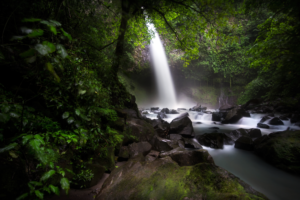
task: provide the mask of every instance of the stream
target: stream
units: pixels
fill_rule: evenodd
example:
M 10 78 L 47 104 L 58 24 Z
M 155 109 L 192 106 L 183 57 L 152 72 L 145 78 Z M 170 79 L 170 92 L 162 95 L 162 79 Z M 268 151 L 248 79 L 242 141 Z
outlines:
M 234 145 L 225 145 L 223 149 L 214 149 L 203 146 L 203 148 L 207 150 L 213 158 L 215 162 L 215 164 L 229 171 L 250 185 L 256 190 L 266 195 L 271 200 L 298 200 L 300 197 L 300 177 L 288 173 L 278 169 L 269 164 L 257 156 L 252 152 L 234 148 Z M 200 135 L 206 133 L 214 132 L 217 130 L 209 128 L 215 127 L 220 128 L 216 131 L 224 133 L 241 128 L 248 129 L 253 128 L 257 128 L 256 125 L 265 114 L 251 114 L 250 118 L 243 117 L 235 124 L 222 124 L 218 122 L 214 123 L 212 120 L 212 114 L 204 114 L 192 111 L 188 111 L 191 120 L 193 123 L 194 130 L 196 135 Z M 285 130 L 289 127 L 295 130 L 300 130 L 300 127 L 295 126 L 288 121 L 283 121 L 285 125 L 275 126 L 270 125 L 270 129 L 260 129 L 263 135 L 269 134 L 273 132 L 281 131 Z M 175 118 L 181 114 L 165 114 L 168 116 L 164 120 L 170 123 Z M 149 114 L 144 115 L 148 118 L 153 119 L 157 119 L 157 114 L 150 111 L 150 110 L 146 110 Z M 188 112 L 180 109 L 179 113 Z M 209 110 L 213 112 L 215 110 Z

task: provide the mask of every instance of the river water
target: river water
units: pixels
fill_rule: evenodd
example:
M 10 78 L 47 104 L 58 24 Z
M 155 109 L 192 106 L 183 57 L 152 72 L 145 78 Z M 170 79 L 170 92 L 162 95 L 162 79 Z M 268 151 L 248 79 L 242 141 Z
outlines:
M 269 164 L 257 156 L 252 152 L 234 148 L 234 145 L 225 145 L 224 149 L 214 149 L 203 146 L 203 148 L 207 150 L 213 158 L 216 164 L 232 173 L 250 185 L 256 190 L 263 193 L 271 200 L 296 200 L 300 199 L 300 177 L 288 173 L 278 169 Z M 206 133 L 214 132 L 216 129 L 209 129 L 212 127 L 218 127 L 218 132 L 226 133 L 239 128 L 243 128 L 247 129 L 252 128 L 257 128 L 256 125 L 265 114 L 251 114 L 251 118 L 244 117 L 237 124 L 229 124 L 223 125 L 219 123 L 215 124 L 211 121 L 212 115 L 210 114 L 200 114 L 197 112 L 189 111 L 189 116 L 193 123 L 195 134 L 200 135 Z M 289 127 L 296 130 L 300 130 L 299 126 L 295 126 L 288 121 L 283 121 L 285 125 L 279 126 L 270 126 L 270 129 L 260 129 L 263 135 L 272 133 L 273 132 L 286 130 Z M 170 122 L 180 114 L 167 114 L 167 118 L 163 120 Z M 152 119 L 157 119 L 156 114 L 151 112 L 150 110 L 146 110 L 150 113 L 145 116 Z M 178 111 L 182 113 L 187 111 Z

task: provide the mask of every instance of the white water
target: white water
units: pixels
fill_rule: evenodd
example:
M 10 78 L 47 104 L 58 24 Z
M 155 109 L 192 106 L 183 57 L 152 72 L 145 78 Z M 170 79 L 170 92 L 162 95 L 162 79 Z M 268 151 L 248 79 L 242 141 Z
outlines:
M 150 49 L 151 60 L 153 64 L 153 66 L 155 70 L 156 81 L 159 94 L 159 97 L 155 106 L 162 107 L 172 108 L 176 108 L 177 104 L 176 100 L 176 96 L 173 81 L 170 72 L 168 64 L 167 59 L 163 45 L 157 32 L 155 29 L 153 24 L 148 24 L 149 31 L 150 30 L 151 30 L 155 32 L 155 37 L 151 40 Z

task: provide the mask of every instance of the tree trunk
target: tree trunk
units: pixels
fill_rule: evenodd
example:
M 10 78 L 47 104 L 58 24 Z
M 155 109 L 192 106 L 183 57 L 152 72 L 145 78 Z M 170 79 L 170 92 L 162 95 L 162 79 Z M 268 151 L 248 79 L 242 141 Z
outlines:
M 124 54 L 124 46 L 125 34 L 127 29 L 127 25 L 129 17 L 129 6 L 128 1 L 124 0 L 121 1 L 122 11 L 122 15 L 121 22 L 120 26 L 118 39 L 115 51 L 115 58 L 112 67 L 113 74 L 116 76 L 119 69 L 123 54 Z

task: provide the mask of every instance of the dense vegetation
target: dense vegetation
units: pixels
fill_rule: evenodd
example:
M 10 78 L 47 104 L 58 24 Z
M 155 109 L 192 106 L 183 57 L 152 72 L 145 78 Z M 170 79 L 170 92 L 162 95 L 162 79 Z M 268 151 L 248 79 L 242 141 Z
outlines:
M 10 170 L 14 173 L 18 172 L 18 178 L 1 176 L 1 198 L 12 199 L 16 198 L 43 199 L 47 193 L 59 193 L 59 187 L 68 191 L 71 185 L 75 187 L 85 187 L 83 183 L 94 175 L 85 166 L 106 157 L 110 147 L 116 147 L 128 132 L 121 132 L 114 129 L 114 123 L 118 119 L 117 110 L 126 107 L 132 98 L 119 79 L 118 72 L 128 73 L 141 70 L 150 66 L 143 52 L 154 33 L 148 32 L 147 23 L 154 23 L 165 43 L 171 64 L 181 69 L 186 78 L 213 84 L 225 82 L 231 87 L 235 85 L 243 86 L 247 84 L 246 89 L 240 99 L 241 104 L 252 98 L 275 98 L 280 97 L 290 104 L 298 102 L 299 98 L 300 82 L 296 79 L 300 75 L 299 64 L 299 11 L 295 1 L 269 1 L 249 0 L 245 1 L 201 0 L 160 0 L 155 1 L 139 0 L 117 1 L 99 0 L 95 1 L 89 0 L 32 0 L 26 1 L 2 0 L 0 4 L 1 11 L 0 78 L 0 147 L 1 171 L 5 173 Z M 68 160 L 72 163 L 67 166 L 59 165 L 60 160 Z

